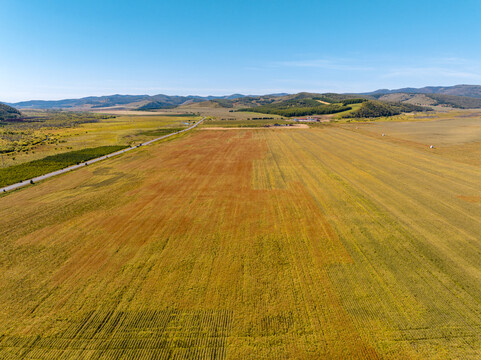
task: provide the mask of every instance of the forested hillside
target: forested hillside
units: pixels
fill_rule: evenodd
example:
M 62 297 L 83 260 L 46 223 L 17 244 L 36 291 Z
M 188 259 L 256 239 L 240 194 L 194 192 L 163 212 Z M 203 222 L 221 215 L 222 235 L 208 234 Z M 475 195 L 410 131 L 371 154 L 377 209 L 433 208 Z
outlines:
M 6 120 L 20 118 L 21 114 L 18 110 L 13 107 L 0 103 L 0 120 Z
M 481 98 L 481 85 L 456 85 L 454 86 L 429 86 L 421 88 L 404 88 L 391 90 L 387 89 L 380 89 L 370 93 L 366 93 L 366 95 L 371 95 L 373 96 L 385 94 L 403 93 L 418 94 L 436 94 L 468 97 Z
M 427 111 L 428 108 L 410 104 L 404 103 L 389 103 L 378 101 L 371 100 L 363 103 L 359 109 L 345 115 L 343 117 L 350 118 L 371 118 L 387 116 L 391 116 L 398 115 L 405 112 L 422 111 Z

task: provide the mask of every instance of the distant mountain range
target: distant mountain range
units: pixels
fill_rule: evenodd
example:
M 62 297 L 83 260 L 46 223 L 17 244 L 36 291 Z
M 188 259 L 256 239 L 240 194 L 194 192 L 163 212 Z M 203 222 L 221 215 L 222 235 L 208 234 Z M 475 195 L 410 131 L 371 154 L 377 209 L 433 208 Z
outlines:
M 476 98 L 481 98 L 481 85 L 456 85 L 454 86 L 431 86 L 420 88 L 404 88 L 392 90 L 386 89 L 381 89 L 368 93 L 364 93 L 364 95 L 374 95 L 372 96 L 380 95 L 397 93 L 420 94 L 437 94 L 459 96 L 471 97 Z
M 223 96 L 201 96 L 191 95 L 187 96 L 155 95 L 114 95 L 93 97 L 86 97 L 78 99 L 52 100 L 33 100 L 7 104 L 21 110 L 32 109 L 60 109 L 82 111 L 108 109 L 146 110 L 167 109 L 181 107 L 197 106 L 196 103 L 204 103 L 200 106 L 229 107 L 255 107 L 287 100 L 301 98 L 311 98 L 315 96 L 337 96 L 362 97 L 368 99 L 376 99 L 389 102 L 397 102 L 430 107 L 481 108 L 481 85 L 458 85 L 454 86 L 432 86 L 420 88 L 380 89 L 372 92 L 357 94 L 324 94 L 304 93 L 292 94 L 282 93 L 266 95 L 251 95 L 235 94 Z
M 368 93 L 360 94 L 314 93 L 303 92 L 295 94 L 275 94 L 256 96 L 249 96 L 241 94 L 235 94 L 223 96 L 200 96 L 138 95 L 116 95 L 49 101 L 35 100 L 9 104 L 15 107 L 0 104 L 0 120 L 9 121 L 16 121 L 22 118 L 21 114 L 16 108 L 22 110 L 30 109 L 84 111 L 141 110 L 148 111 L 174 108 L 180 112 L 195 112 L 204 111 L 210 108 L 223 108 L 231 111 L 243 111 L 286 116 L 297 116 L 338 114 L 342 116 L 369 117 L 390 116 L 406 112 L 437 110 L 454 108 L 463 109 L 481 109 L 481 86 L 473 85 L 459 85 L 450 87 L 440 87 L 406 88 L 394 90 L 383 89 Z M 27 111 L 23 116 L 29 116 Z M 348 114 L 350 110 L 354 111 Z
M 443 107 L 471 109 L 476 108 L 481 108 L 481 86 L 477 85 L 457 85 L 455 86 L 449 86 L 445 87 L 441 86 L 432 86 L 420 88 L 404 88 L 392 90 L 386 89 L 382 89 L 367 93 L 362 94 L 382 101 L 406 103 L 428 107 Z
M 212 100 L 232 100 L 248 96 L 240 94 L 235 94 L 223 96 L 173 96 L 160 94 L 158 95 L 121 95 L 117 94 L 113 95 L 94 97 L 86 97 L 78 99 L 50 100 L 33 100 L 14 103 L 5 103 L 18 109 L 61 109 L 84 110 L 100 108 L 106 108 L 119 107 L 143 110 L 161 109 L 172 108 L 182 105 L 196 102 L 200 102 Z M 271 96 L 281 96 L 286 94 L 274 94 Z

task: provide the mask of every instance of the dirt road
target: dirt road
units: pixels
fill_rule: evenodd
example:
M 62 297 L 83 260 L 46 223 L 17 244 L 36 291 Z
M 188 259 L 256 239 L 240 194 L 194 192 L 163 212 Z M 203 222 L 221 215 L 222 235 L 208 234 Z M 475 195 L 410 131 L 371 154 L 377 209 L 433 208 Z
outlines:
M 87 161 L 81 164 L 75 165 L 49 173 L 30 179 L 14 184 L 6 186 L 7 187 L 0 188 L 0 193 L 3 193 L 20 188 L 36 182 L 44 180 L 61 174 L 66 173 L 85 166 L 119 155 L 132 150 L 140 146 L 145 146 L 174 135 L 182 133 L 190 130 L 196 127 L 204 121 L 205 117 L 204 117 L 193 125 L 183 130 L 159 137 L 146 142 L 138 146 L 128 148 L 106 155 L 93 159 Z

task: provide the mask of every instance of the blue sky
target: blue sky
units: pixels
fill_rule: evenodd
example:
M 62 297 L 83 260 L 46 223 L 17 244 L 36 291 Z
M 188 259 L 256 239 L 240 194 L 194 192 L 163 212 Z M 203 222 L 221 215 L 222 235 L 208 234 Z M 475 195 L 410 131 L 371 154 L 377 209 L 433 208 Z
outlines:
M 361 92 L 381 88 L 418 87 L 430 85 L 481 84 L 481 0 L 427 0 L 305 1 L 262 0 L 198 1 L 190 0 L 136 1 L 114 0 L 0 0 L 0 101 L 15 101 L 33 99 L 56 99 L 119 93 L 126 94 L 179 94 L 218 95 L 236 93 L 255 94 L 307 91 Z

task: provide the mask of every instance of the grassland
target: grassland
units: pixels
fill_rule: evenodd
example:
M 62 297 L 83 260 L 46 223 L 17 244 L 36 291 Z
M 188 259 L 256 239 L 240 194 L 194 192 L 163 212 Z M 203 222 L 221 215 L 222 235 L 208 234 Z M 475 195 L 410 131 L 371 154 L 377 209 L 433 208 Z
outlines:
M 481 355 L 481 238 L 480 166 L 459 161 L 403 143 L 357 131 L 354 125 L 346 125 L 285 131 L 265 130 L 199 131 L 174 141 L 145 148 L 105 163 L 94 165 L 0 198 L 0 335 L 0 358 L 5 359 L 243 359 L 478 359 Z
M 66 152 L 102 146 L 124 146 L 142 142 L 154 138 L 158 132 L 165 132 L 182 127 L 186 127 L 185 123 L 194 121 L 199 118 L 190 115 L 182 116 L 173 113 L 169 114 L 141 113 L 137 115 L 126 115 L 118 114 L 114 116 L 107 114 L 26 111 L 25 114 L 32 117 L 39 117 L 36 121 L 8 123 L 0 127 L 0 153 L 3 152 L 1 166 L 10 166 L 41 159 L 48 156 Z
M 221 121 L 225 120 L 229 120 L 248 121 L 248 119 L 259 117 L 271 117 L 275 119 L 281 119 L 284 117 L 274 114 L 261 114 L 253 112 L 240 112 L 234 111 L 230 108 L 214 107 L 211 106 L 207 107 L 200 104 L 195 103 L 181 106 L 176 109 L 168 110 L 162 110 L 162 113 L 167 113 L 171 112 L 173 113 L 181 111 L 198 113 L 202 116 L 210 117 L 212 119 Z
M 427 116 L 422 114 L 397 117 L 383 118 L 375 122 L 358 122 L 342 125 L 344 128 L 377 138 L 385 134 L 383 140 L 436 154 L 453 160 L 475 165 L 481 165 L 481 127 L 479 111 L 451 111 Z M 430 148 L 431 144 L 434 148 Z
M 2 187 L 30 179 L 47 173 L 56 171 L 67 167 L 76 164 L 106 155 L 123 149 L 127 146 L 101 146 L 103 147 L 89 148 L 48 156 L 44 158 L 0 169 L 0 187 Z
M 250 128 L 255 127 L 263 127 L 267 125 L 281 124 L 283 125 L 290 124 L 294 124 L 294 121 L 284 120 L 279 118 L 254 120 L 238 119 L 232 118 L 234 119 L 224 120 L 211 119 L 204 121 L 200 128 L 219 127 L 227 127 L 231 128 L 248 127 Z

